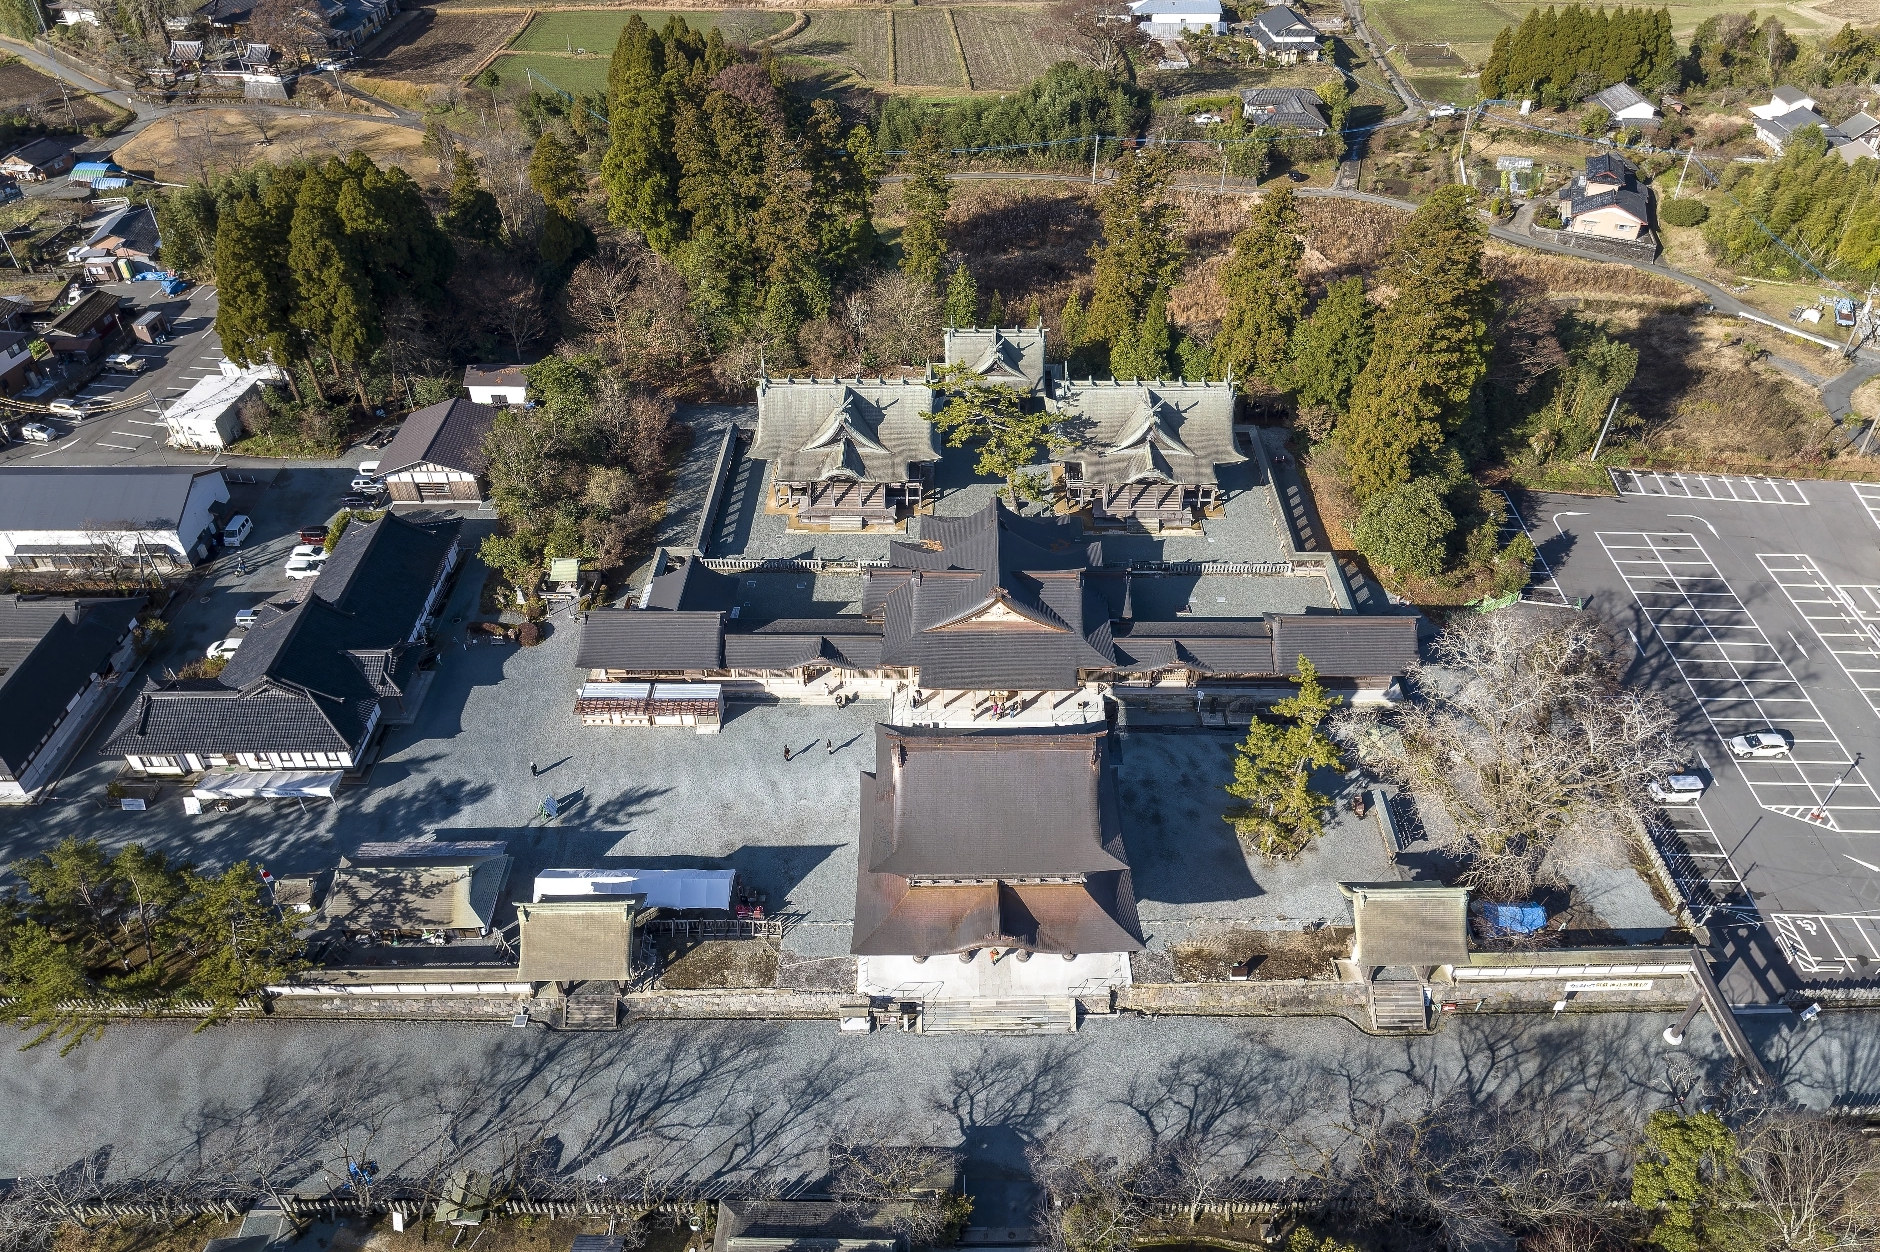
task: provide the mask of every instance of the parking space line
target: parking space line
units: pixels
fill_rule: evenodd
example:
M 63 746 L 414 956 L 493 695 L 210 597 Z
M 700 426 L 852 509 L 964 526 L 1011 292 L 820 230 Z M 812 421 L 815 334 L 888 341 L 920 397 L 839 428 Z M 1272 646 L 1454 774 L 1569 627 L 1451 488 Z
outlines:
M 120 450 L 134 452 L 140 451 L 139 448 L 113 444 L 102 441 L 95 441 L 93 445 L 95 447 L 111 448 L 115 450 Z
M 1664 807 L 1647 815 L 1647 829 L 1675 883 L 1701 925 L 1720 910 L 1740 922 L 1760 925 L 1760 912 L 1748 893 L 1729 853 L 1725 850 L 1699 804 Z
M 1779 940 L 1794 964 L 1808 974 L 1859 974 L 1863 965 L 1880 960 L 1880 914 L 1802 914 L 1776 913 L 1770 918 Z
M 1711 729 L 1725 745 L 1735 732 L 1780 729 L 1791 736 L 1791 751 L 1778 758 L 1739 758 L 1735 764 L 1762 809 L 1842 832 L 1880 833 L 1880 800 L 1854 758 L 1704 550 L 1698 538 L 1686 532 L 1595 532 L 1638 605 L 1646 615 Z M 1708 615 L 1720 611 L 1755 628 L 1754 639 L 1724 641 L 1709 630 Z M 1695 622 L 1659 624 L 1672 607 L 1694 616 Z M 1663 560 L 1614 556 L 1614 552 L 1662 552 Z M 1700 591 L 1716 606 L 1700 605 L 1691 596 Z
M 1880 714 L 1880 587 L 1861 585 L 1835 586 L 1807 554 L 1758 554 L 1758 559 L 1875 712 Z M 1868 609 L 1860 607 L 1863 598 Z
M 1880 484 L 1852 483 L 1851 485 L 1858 499 L 1876 525 L 1880 527 Z
M 1805 506 L 1810 503 L 1796 480 L 1745 475 L 1739 476 L 1608 468 L 1615 491 L 1621 496 L 1656 497 L 1670 499 Z
M 1524 602 L 1543 604 L 1554 607 L 1570 607 L 1570 603 L 1557 583 L 1554 573 L 1545 558 L 1540 554 L 1538 545 L 1510 495 L 1503 489 L 1501 493 L 1507 502 L 1512 523 L 1504 521 L 1501 528 L 1500 542 L 1505 546 L 1517 532 L 1526 535 L 1535 546 L 1536 556 L 1530 579 L 1520 595 Z

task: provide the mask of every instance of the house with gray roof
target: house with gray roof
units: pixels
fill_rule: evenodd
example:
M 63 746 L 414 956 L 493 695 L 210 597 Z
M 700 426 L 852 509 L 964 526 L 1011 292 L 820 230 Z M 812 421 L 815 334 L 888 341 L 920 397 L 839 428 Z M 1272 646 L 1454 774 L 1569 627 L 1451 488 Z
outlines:
M 1261 48 L 1263 55 L 1285 65 L 1295 64 L 1302 60 L 1317 61 L 1321 56 L 1321 34 L 1310 21 L 1287 5 L 1279 4 L 1264 9 L 1240 28 Z
M 377 474 L 396 503 L 478 503 L 483 499 L 488 463 L 482 446 L 500 410 L 493 406 L 455 397 L 411 412 L 404 420 L 392 442 L 381 452 Z
M 446 595 L 460 555 L 460 522 L 414 520 L 388 513 L 377 522 L 349 526 L 304 597 L 292 605 L 266 604 L 238 650 L 216 678 L 150 678 L 122 717 L 103 749 L 107 755 L 122 755 L 135 772 L 175 776 L 235 766 L 251 771 L 355 770 L 383 725 L 410 720 L 429 680 L 421 671 L 432 616 Z
M 989 383 L 1011 386 L 1040 401 L 1048 396 L 1052 379 L 1046 356 L 1046 332 L 1043 326 L 1031 328 L 970 328 L 950 327 L 944 328 L 944 358 L 947 365 L 966 365 Z
M 1604 152 L 1586 158 L 1586 168 L 1558 192 L 1558 208 L 1566 230 L 1573 233 L 1618 239 L 1638 239 L 1649 234 L 1650 215 L 1648 195 L 1637 182 L 1635 167 L 1614 153 Z
M 161 573 L 188 566 L 207 557 L 226 510 L 230 492 L 220 469 L 189 466 L 104 466 L 70 467 L 0 466 L 0 568 L 83 575 L 102 573 Z
M 762 379 L 757 384 L 758 422 L 749 456 L 768 463 L 771 486 L 770 508 L 789 514 L 797 526 L 834 530 L 861 530 L 868 526 L 892 526 L 919 508 L 933 465 L 942 455 L 933 426 L 934 392 L 926 379 Z
M 1236 392 L 1232 382 L 1087 380 L 1062 387 L 1057 403 L 1062 432 L 1074 441 L 1070 448 L 1052 454 L 1064 469 L 1064 485 L 1073 508 L 1090 508 L 1097 523 L 1138 522 L 1152 530 L 1194 524 L 1220 501 L 1218 467 L 1247 459 L 1236 447 L 1233 426 Z
M 1313 136 L 1324 136 L 1331 126 L 1323 102 L 1315 92 L 1304 88 L 1253 88 L 1241 91 L 1243 116 L 1248 124 L 1255 127 L 1266 127 Z
M 1625 123 L 1647 122 L 1656 119 L 1660 112 L 1646 98 L 1627 82 L 1620 82 L 1595 93 L 1586 98 L 1586 103 L 1605 109 L 1615 121 Z
M 446 933 L 467 937 L 488 934 L 514 862 L 502 841 L 439 841 L 414 839 L 361 845 L 353 855 L 341 859 L 321 912 L 325 921 L 342 932 L 384 935 Z
M 28 802 L 49 783 L 85 731 L 119 689 L 120 678 L 136 666 L 132 644 L 137 614 L 147 602 L 144 597 L 74 599 L 45 596 L 11 595 L 0 598 L 0 706 L 7 714 L 0 718 L 0 803 Z

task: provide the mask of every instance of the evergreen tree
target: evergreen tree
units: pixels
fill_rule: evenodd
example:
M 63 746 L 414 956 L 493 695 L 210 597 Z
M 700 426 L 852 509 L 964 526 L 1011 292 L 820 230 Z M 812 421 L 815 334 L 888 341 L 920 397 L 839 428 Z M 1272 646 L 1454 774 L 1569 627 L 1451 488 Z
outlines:
M 1442 482 L 1431 476 L 1422 476 L 1396 487 L 1375 493 L 1367 500 L 1352 531 L 1356 547 L 1378 566 L 1421 577 L 1433 577 L 1441 572 L 1448 559 L 1448 544 L 1456 522 L 1445 502 Z
M 170 190 L 157 201 L 155 208 L 161 245 L 159 259 L 166 267 L 207 279 L 214 278 L 213 266 L 219 215 L 219 207 L 215 191 L 198 181 L 186 187 Z
M 801 165 L 807 177 L 809 218 L 807 223 L 823 272 L 829 277 L 872 260 L 879 246 L 872 218 L 872 202 L 879 185 L 881 163 L 866 127 L 859 125 L 844 132 L 838 108 L 828 98 L 814 100 L 801 134 Z
M 172 911 L 172 927 L 190 956 L 189 991 L 213 1005 L 210 1013 L 197 1029 L 229 1016 L 239 1004 L 307 967 L 295 934 L 298 925 L 280 914 L 266 897 L 265 888 L 254 865 L 240 861 L 214 876 L 191 875 L 190 890 Z
M 611 140 L 602 168 L 611 218 L 616 224 L 637 229 L 657 252 L 669 253 L 681 240 L 684 223 L 678 196 L 679 172 L 673 150 L 674 121 L 666 78 L 666 42 L 655 35 L 636 12 L 621 29 L 609 70 L 609 111 Z
M 470 242 L 491 246 L 500 244 L 502 236 L 502 222 L 500 210 L 494 196 L 483 185 L 472 158 L 463 148 L 457 147 L 452 150 L 453 178 L 443 219 L 444 226 L 453 234 Z
M 1721 1119 L 1711 1112 L 1685 1115 L 1662 1109 L 1649 1115 L 1643 1155 L 1633 1169 L 1631 1200 L 1637 1209 L 1652 1220 L 1651 1242 L 1666 1252 L 1742 1252 L 1772 1246 L 1762 1217 L 1750 1207 L 1751 1189 L 1740 1163 L 1735 1135 Z
M 1110 353 L 1112 374 L 1119 378 L 1158 380 L 1171 377 L 1172 334 L 1166 318 L 1166 296 L 1157 292 L 1151 298 L 1150 304 L 1141 324 L 1113 340 Z
M 1084 313 L 1077 293 L 1074 289 L 1066 300 L 1060 319 L 1062 335 L 1066 354 L 1072 353 L 1084 343 Z
M 1301 406 L 1325 406 L 1342 415 L 1347 409 L 1353 384 L 1364 368 L 1372 351 L 1371 304 L 1365 297 L 1362 278 L 1356 275 L 1330 283 L 1310 318 L 1298 324 L 1292 344 L 1288 378 Z
M 1303 256 L 1302 223 L 1292 188 L 1283 184 L 1268 191 L 1255 208 L 1248 226 L 1235 238 L 1232 253 L 1222 273 L 1221 287 L 1228 306 L 1213 345 L 1215 372 L 1243 379 L 1257 378 L 1278 389 L 1287 387 L 1292 339 L 1305 312 L 1306 296 L 1297 268 Z
M 1086 340 L 1116 342 L 1139 334 L 1156 295 L 1165 296 L 1179 275 L 1185 255 L 1181 229 L 1182 211 L 1165 196 L 1172 171 L 1167 148 L 1128 153 L 1118 162 L 1114 181 L 1102 192 L 1098 205 L 1104 236 L 1091 250 L 1095 260 L 1095 289 L 1083 328 Z
M 987 305 L 987 324 L 995 328 L 1001 326 L 1004 321 L 1005 311 L 1003 299 L 996 287 L 992 293 Z
M 1282 727 L 1256 717 L 1236 751 L 1233 782 L 1224 789 L 1240 803 L 1230 806 L 1224 816 L 1244 848 L 1270 858 L 1292 858 L 1323 834 L 1324 820 L 1332 807 L 1330 800 L 1311 786 L 1312 770 L 1335 768 L 1341 762 L 1338 750 L 1322 727 L 1341 698 L 1326 695 L 1313 664 L 1301 654 L 1292 681 L 1300 687 L 1296 695 L 1274 702 L 1273 713 L 1291 723 Z
M 569 218 L 576 215 L 578 197 L 586 188 L 586 178 L 580 166 L 576 153 L 551 130 L 544 130 L 535 143 L 529 166 L 530 183 L 551 210 Z
M 349 215 L 357 217 L 364 206 L 355 185 L 336 177 L 338 161 L 330 161 L 326 167 L 309 171 L 301 183 L 289 233 L 287 267 L 293 290 L 293 324 L 326 349 L 336 382 L 341 381 L 339 362 L 358 364 L 376 344 L 381 334 L 368 256 L 356 237 L 347 232 L 341 220 L 342 197 Z
M 293 347 L 293 282 L 286 261 L 292 213 L 292 193 L 298 171 L 282 171 L 262 194 L 243 193 L 219 214 L 215 262 L 218 278 L 216 331 L 225 353 L 239 364 L 247 366 L 274 363 L 286 367 L 300 355 Z
M 978 300 L 977 285 L 967 265 L 962 262 L 954 270 L 948 281 L 942 312 L 943 325 L 956 328 L 973 327 L 978 324 Z
M 1396 241 L 1380 277 L 1399 293 L 1377 320 L 1372 355 L 1352 388 L 1348 417 L 1338 427 L 1350 464 L 1352 489 L 1360 501 L 1405 483 L 1431 461 L 1468 415 L 1470 396 L 1486 371 L 1490 340 L 1488 324 L 1493 289 L 1483 270 L 1484 227 L 1474 213 L 1470 189 L 1451 184 L 1440 189 L 1414 213 Z
M 1007 384 L 990 384 L 966 365 L 949 365 L 938 372 L 934 387 L 948 398 L 945 406 L 933 416 L 934 425 L 947 436 L 949 447 L 977 446 L 979 453 L 974 472 L 1006 480 L 1009 502 L 1016 508 L 1020 494 L 1037 501 L 1046 500 L 1049 483 L 1046 475 L 1026 472 L 1051 452 L 1068 447 L 1068 441 L 1055 430 L 1056 414 L 1024 409 L 1024 394 Z
M 1024 316 L 1024 326 L 1042 328 L 1044 323 L 1041 303 L 1035 294 L 1028 300 Z
M 923 130 L 902 166 L 906 174 L 902 185 L 905 205 L 905 221 L 900 240 L 902 255 L 900 266 L 905 273 L 933 287 L 938 288 L 947 247 L 945 220 L 950 200 L 951 183 L 933 131 Z

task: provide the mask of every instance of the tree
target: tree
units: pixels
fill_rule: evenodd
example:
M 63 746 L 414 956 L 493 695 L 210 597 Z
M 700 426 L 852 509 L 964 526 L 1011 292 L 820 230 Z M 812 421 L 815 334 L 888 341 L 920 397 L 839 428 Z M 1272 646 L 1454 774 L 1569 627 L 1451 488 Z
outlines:
M 1221 275 L 1222 294 L 1227 304 L 1220 331 L 1213 343 L 1214 368 L 1220 373 L 1245 379 L 1257 378 L 1278 389 L 1288 384 L 1292 341 L 1305 313 L 1306 295 L 1297 270 L 1304 253 L 1301 218 L 1292 188 L 1283 184 L 1266 192 L 1255 208 L 1248 226 L 1235 238 L 1232 253 Z
M 1645 1155 L 1633 1166 L 1632 1204 L 1652 1218 L 1651 1241 L 1666 1252 L 1747 1252 L 1767 1246 L 1757 1228 L 1756 1215 L 1746 1210 L 1751 1190 L 1738 1158 L 1737 1138 L 1719 1117 L 1710 1113 L 1681 1114 L 1662 1109 L 1651 1114 L 1646 1129 Z
M 1323 831 L 1324 817 L 1332 810 L 1329 799 L 1311 787 L 1312 770 L 1332 768 L 1341 762 L 1337 747 L 1321 727 L 1342 699 L 1326 695 L 1313 664 L 1301 654 L 1293 681 L 1300 687 L 1296 695 L 1274 702 L 1274 713 L 1292 724 L 1282 727 L 1257 718 L 1251 723 L 1246 739 L 1235 749 L 1234 780 L 1225 789 L 1242 803 L 1230 807 L 1224 816 L 1244 848 L 1270 858 L 1290 858 L 1307 848 Z
M 907 1128 L 884 1116 L 849 1122 L 838 1129 L 828 1145 L 830 1193 L 856 1216 L 869 1216 L 889 1205 L 890 1225 L 916 1248 L 948 1243 L 970 1216 L 973 1201 L 953 1191 L 952 1182 L 958 1170 L 958 1154 L 952 1149 L 930 1146 L 918 1140 L 909 1143 Z
M 1181 229 L 1183 213 L 1165 194 L 1173 172 L 1167 148 L 1127 153 L 1117 164 L 1115 178 L 1098 199 L 1104 237 L 1091 247 L 1095 263 L 1095 289 L 1082 330 L 1087 341 L 1104 341 L 1113 345 L 1140 334 L 1156 296 L 1165 297 L 1179 275 L 1185 255 Z
M 1373 495 L 1364 505 L 1352 532 L 1357 548 L 1378 565 L 1407 574 L 1429 578 L 1441 572 L 1446 561 L 1449 539 L 1456 521 L 1444 502 L 1443 483 L 1432 476 L 1421 476 L 1395 488 Z
M 1456 851 L 1471 865 L 1464 879 L 1486 899 L 1529 900 L 1534 884 L 1573 859 L 1620 856 L 1635 832 L 1635 814 L 1645 782 L 1681 767 L 1670 710 L 1656 694 L 1621 683 L 1623 666 L 1597 619 L 1520 607 L 1455 617 L 1431 646 L 1428 659 L 1407 672 L 1404 681 L 1414 697 L 1384 713 L 1355 713 L 1342 720 L 1337 732 L 1367 766 L 1440 798 L 1455 827 Z
M 293 307 L 294 289 L 287 263 L 288 238 L 299 171 L 281 170 L 263 192 L 242 194 L 219 214 L 216 247 L 218 294 L 216 331 L 227 355 L 241 365 L 275 363 L 286 366 L 303 354 L 294 349 Z
M 903 163 L 904 224 L 900 238 L 902 254 L 900 266 L 904 273 L 931 286 L 938 286 L 947 246 L 945 220 L 950 201 L 951 183 L 935 132 L 930 128 L 923 131 Z
M 1340 415 L 1347 409 L 1352 388 L 1372 352 L 1372 306 L 1365 296 L 1362 277 L 1356 275 L 1330 283 L 1310 318 L 1297 323 L 1286 374 L 1301 406 L 1326 406 Z
M 343 198 L 348 216 L 369 211 L 355 187 L 329 177 L 330 168 L 310 171 L 302 181 L 289 234 L 287 266 L 293 285 L 293 318 L 295 326 L 326 348 L 336 381 L 340 381 L 338 362 L 358 363 L 377 342 L 379 327 L 371 274 L 365 249 L 341 220 Z
M 1351 487 L 1360 501 L 1409 481 L 1414 474 L 1435 467 L 1438 451 L 1469 415 L 1469 398 L 1487 370 L 1493 286 L 1483 272 L 1485 228 L 1474 214 L 1470 189 L 1452 184 L 1437 190 L 1414 214 L 1396 241 L 1380 275 L 1398 294 L 1377 320 L 1372 355 L 1352 388 L 1349 413 L 1338 432 L 1351 464 Z
M 185 187 L 170 190 L 156 202 L 156 212 L 161 242 L 159 258 L 168 268 L 210 279 L 214 277 L 213 264 L 219 220 L 219 208 L 215 192 L 201 181 Z
M 612 221 L 639 231 L 654 250 L 666 255 L 680 242 L 684 219 L 678 201 L 679 172 L 673 149 L 672 103 L 667 89 L 665 46 L 637 13 L 631 15 L 619 34 L 609 70 L 609 109 L 611 142 L 601 167 Z
M 942 312 L 943 324 L 949 327 L 973 327 L 977 325 L 978 313 L 978 301 L 977 286 L 969 268 L 962 262 L 953 271 L 949 278 Z
M 1020 493 L 1032 500 L 1045 500 L 1048 481 L 1043 475 L 1026 472 L 1045 454 L 1070 447 L 1069 441 L 1055 430 L 1056 414 L 1023 410 L 1024 393 L 1007 384 L 990 384 L 966 365 L 950 365 L 938 372 L 934 387 L 948 397 L 946 406 L 933 416 L 934 425 L 947 436 L 949 446 L 960 447 L 973 443 L 980 449 L 974 472 L 1006 480 L 1009 503 L 1016 507 Z
M 1124 0 L 1060 0 L 1045 9 L 1042 20 L 1034 31 L 1039 38 L 1064 49 L 1080 64 L 1105 75 L 1116 75 L 1128 69 L 1131 56 L 1146 53 L 1151 41 Z
M 270 901 L 255 865 L 239 861 L 213 877 L 190 874 L 189 890 L 171 911 L 172 924 L 192 958 L 188 990 L 213 1006 L 197 1029 L 228 1017 L 239 1004 L 307 967 L 296 934 L 297 924 L 281 915 Z

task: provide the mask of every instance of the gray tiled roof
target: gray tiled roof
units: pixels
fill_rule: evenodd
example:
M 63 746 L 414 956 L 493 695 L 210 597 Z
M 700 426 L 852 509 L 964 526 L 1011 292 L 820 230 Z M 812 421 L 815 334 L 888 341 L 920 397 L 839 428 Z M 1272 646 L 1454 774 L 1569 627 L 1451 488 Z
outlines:
M 929 418 L 934 406 L 934 393 L 924 380 L 835 380 L 763 379 L 758 384 L 758 423 L 749 456 L 773 463 L 772 480 L 784 484 L 846 479 L 880 483 L 904 483 L 916 478 L 915 464 L 937 461 L 942 453 Z
M 1426 966 L 1468 962 L 1467 917 L 1468 893 L 1464 889 L 1421 883 L 1386 883 L 1340 883 L 1340 890 L 1352 899 L 1356 934 L 1354 956 L 1366 967 L 1393 965 Z
M 217 680 L 148 681 L 104 748 L 113 755 L 166 755 L 175 753 L 308 751 L 356 753 L 363 745 L 379 699 L 407 689 L 423 647 L 409 640 L 460 530 L 458 521 L 420 522 L 388 514 L 375 523 L 351 525 L 316 578 L 308 597 L 291 607 L 266 606 Z
M 626 609 L 601 609 L 584 614 L 575 663 L 580 669 L 657 670 L 717 669 L 723 667 L 723 614 L 715 611 L 666 611 Z
M 17 778 L 48 732 L 60 721 L 73 697 L 89 687 L 92 674 L 103 672 L 146 600 L 142 597 L 102 599 L 31 598 L 0 596 L 0 709 L 0 771 Z
M 466 387 L 478 386 L 495 387 L 526 387 L 526 378 L 521 365 L 511 364 L 471 364 L 466 367 L 463 382 Z
M 381 453 L 378 474 L 382 477 L 425 462 L 478 475 L 489 468 L 482 444 L 500 410 L 458 397 L 411 412 L 405 419 L 392 443 Z
M 1126 382 L 1119 380 L 1090 380 L 1068 385 L 1060 396 L 1061 429 L 1079 442 L 1077 448 L 1053 455 L 1056 460 L 1080 463 L 1084 482 L 1107 485 L 1152 481 L 1209 486 L 1218 482 L 1216 466 L 1246 460 L 1234 445 L 1235 386 L 1225 382 Z
M 128 522 L 147 524 L 149 529 L 171 530 L 180 523 L 192 485 L 198 477 L 221 474 L 221 470 L 180 466 L 30 467 L 0 467 L 0 531 L 84 530 L 98 525 L 113 526 Z
M 1649 103 L 1639 92 L 1628 83 L 1620 82 L 1593 94 L 1586 98 L 1586 102 L 1604 108 L 1610 113 L 1616 114 L 1626 109 L 1641 104 Z
M 1298 129 L 1322 134 L 1330 125 L 1322 101 L 1313 91 L 1301 88 L 1253 88 L 1241 91 L 1244 118 L 1257 126 L 1265 125 L 1285 129 Z
M 1272 617 L 1274 655 L 1280 672 L 1293 673 L 1298 656 L 1304 654 L 1324 677 L 1373 678 L 1399 675 L 1418 660 L 1416 618 L 1409 616 L 1335 614 Z
M 1033 328 L 945 328 L 944 357 L 948 365 L 964 364 L 976 370 L 990 382 L 1007 384 L 1025 391 L 1042 394 L 1046 377 L 1047 349 L 1045 329 L 1041 326 Z
M 120 308 L 120 298 L 110 291 L 100 288 L 93 290 L 58 315 L 48 327 L 47 335 L 64 335 L 82 338 L 92 333 L 97 325 Z
M 1142 948 L 1122 835 L 1108 732 L 968 731 L 877 726 L 875 773 L 862 776 L 854 953 L 867 955 L 948 953 L 990 942 L 1013 941 L 1035 950 L 1061 952 L 1133 951 Z M 971 885 L 909 883 L 909 877 L 976 879 Z M 1083 878 L 1059 883 L 1011 881 L 1046 877 Z

